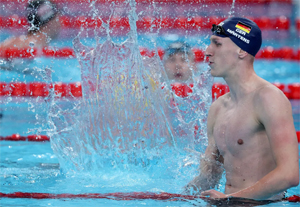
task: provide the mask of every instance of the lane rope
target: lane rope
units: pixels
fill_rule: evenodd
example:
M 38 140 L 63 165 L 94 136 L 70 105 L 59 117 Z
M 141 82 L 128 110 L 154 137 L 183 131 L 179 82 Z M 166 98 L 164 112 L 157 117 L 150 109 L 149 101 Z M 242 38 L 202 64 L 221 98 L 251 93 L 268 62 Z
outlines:
M 12 134 L 14 135 L 4 137 L 0 136 L 0 141 L 21 141 L 42 142 L 46 142 L 50 141 L 50 137 L 49 137 L 46 135 L 34 135 L 22 136 L 18 134 Z
M 293 202 L 300 202 L 300 198 L 297 194 L 277 201 L 265 200 L 261 201 L 249 199 L 239 198 L 214 199 L 210 199 L 206 197 L 200 196 L 195 196 L 179 194 L 169 193 L 162 192 L 164 193 L 140 192 L 132 192 L 126 193 L 122 192 L 110 193 L 97 193 L 75 194 L 70 194 L 66 193 L 62 194 L 40 193 L 18 192 L 13 193 L 0 193 L 0 198 L 20 198 L 43 199 L 61 199 L 70 198 L 75 199 L 73 198 L 86 199 L 98 199 L 121 200 L 126 201 L 131 200 L 146 200 L 152 199 L 150 200 L 173 201 L 188 201 L 200 199 L 210 202 L 216 202 L 227 203 L 229 204 L 234 202 L 247 203 L 267 203 L 284 201 Z
M 17 58 L 34 58 L 38 57 L 55 58 L 75 58 L 76 56 L 75 52 L 74 52 L 73 48 L 66 47 L 60 48 L 47 47 L 43 48 L 20 48 L 15 47 L 11 48 L 0 48 L 0 58 L 10 59 Z M 260 50 L 255 57 L 258 59 L 262 59 L 273 60 L 278 59 L 290 61 L 300 61 L 300 48 L 287 47 L 275 48 L 271 46 L 268 46 L 261 49 Z M 197 48 L 192 48 L 195 58 L 195 62 L 203 62 L 205 59 L 205 51 L 201 49 Z M 141 56 L 150 57 L 154 57 L 156 50 L 141 47 L 139 48 Z M 158 56 L 163 60 L 164 53 L 164 49 L 160 48 L 157 48 L 157 52 Z M 83 52 L 79 55 L 83 56 L 86 54 Z M 94 48 L 90 48 L 91 50 Z
M 0 135 L 0 141 L 21 141 L 42 142 L 46 142 L 50 141 L 50 137 L 46 135 L 34 135 L 22 136 L 18 134 L 14 134 L 10 136 L 2 137 Z M 300 131 L 297 131 L 296 133 L 298 141 L 299 144 L 300 142 Z
M 178 30 L 186 30 L 193 31 L 191 30 L 199 31 L 203 30 L 206 32 L 211 29 L 211 24 L 217 24 L 222 21 L 226 19 L 226 18 L 216 16 L 206 17 L 201 16 L 187 17 L 182 16 L 174 17 L 165 17 L 161 18 L 148 16 L 146 16 L 137 20 L 136 24 L 138 32 L 152 32 L 157 29 Z M 107 17 L 97 17 L 95 18 L 83 16 L 76 17 L 66 16 L 60 16 L 59 19 L 61 23 L 62 29 L 79 29 L 83 27 L 86 28 L 98 28 L 102 26 L 103 21 L 107 23 L 109 21 L 110 29 L 122 31 L 129 31 L 130 28 L 129 19 L 128 17 L 118 17 L 116 16 L 111 18 Z M 257 23 L 261 30 L 268 30 L 283 31 L 291 29 L 291 19 L 285 16 L 280 16 L 276 17 L 246 17 Z M 25 28 L 29 26 L 27 19 L 23 16 L 14 15 L 12 16 L 0 16 L 0 28 L 12 29 L 13 28 Z M 299 32 L 299 24 L 300 18 L 296 18 L 295 20 L 296 24 L 295 27 Z
M 8 83 L 4 82 L 0 82 L 0 97 L 48 97 L 50 90 L 54 90 L 55 98 L 60 98 L 64 97 L 71 98 L 77 98 L 82 97 L 82 87 L 81 82 L 69 83 L 55 82 L 57 83 L 33 82 L 28 83 L 20 82 L 12 82 Z M 272 83 L 277 87 L 285 94 L 288 99 L 293 100 L 300 100 L 300 83 L 283 84 L 281 83 Z M 188 96 L 193 92 L 193 84 L 172 83 L 171 86 L 172 91 L 178 96 L 184 98 Z M 212 87 L 212 97 L 214 100 L 227 93 L 230 92 L 228 85 L 220 83 L 214 83 Z

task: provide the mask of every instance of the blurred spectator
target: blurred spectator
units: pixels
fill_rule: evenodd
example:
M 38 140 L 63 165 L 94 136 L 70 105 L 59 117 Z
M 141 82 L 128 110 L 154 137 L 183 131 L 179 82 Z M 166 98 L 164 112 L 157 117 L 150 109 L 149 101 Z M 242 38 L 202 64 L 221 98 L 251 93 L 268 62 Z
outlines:
M 196 70 L 196 66 L 194 54 L 189 45 L 185 43 L 179 42 L 175 42 L 171 44 L 170 44 L 166 50 L 165 49 L 164 62 L 164 66 L 168 77 L 171 82 L 187 83 L 191 83 L 192 81 L 193 71 Z

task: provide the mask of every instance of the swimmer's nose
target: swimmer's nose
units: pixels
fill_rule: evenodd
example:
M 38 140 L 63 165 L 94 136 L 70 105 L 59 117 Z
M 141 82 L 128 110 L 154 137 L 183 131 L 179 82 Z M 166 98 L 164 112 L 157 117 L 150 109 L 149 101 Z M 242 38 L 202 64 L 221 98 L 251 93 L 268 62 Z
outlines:
M 211 48 L 211 43 L 206 49 L 204 55 L 207 57 L 209 57 L 213 55 Z
M 178 63 L 177 63 L 175 67 L 177 71 L 178 70 L 181 70 L 182 69 L 182 65 Z

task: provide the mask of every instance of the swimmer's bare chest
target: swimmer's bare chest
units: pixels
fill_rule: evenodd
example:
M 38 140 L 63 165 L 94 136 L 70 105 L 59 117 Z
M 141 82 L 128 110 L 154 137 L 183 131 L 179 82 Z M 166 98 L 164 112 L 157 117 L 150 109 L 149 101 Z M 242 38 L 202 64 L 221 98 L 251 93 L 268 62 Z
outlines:
M 230 153 L 233 157 L 241 154 L 244 147 L 250 147 L 253 141 L 256 142 L 253 138 L 258 131 L 261 130 L 262 126 L 257 120 L 255 116 L 255 112 L 252 104 L 246 102 L 237 104 L 228 101 L 226 104 L 222 105 L 218 113 L 215 118 L 213 133 L 218 149 L 222 156 L 226 156 L 226 153 Z
M 216 115 L 213 130 L 213 134 L 219 153 L 224 157 L 224 167 L 226 171 L 227 185 L 239 189 L 254 183 L 261 177 L 267 173 L 273 166 L 272 158 L 270 155 L 270 145 L 263 125 L 259 122 L 253 105 L 251 101 L 245 99 L 245 102 L 241 102 L 238 104 L 234 104 L 229 101 L 222 105 Z M 265 169 L 261 168 L 265 165 Z

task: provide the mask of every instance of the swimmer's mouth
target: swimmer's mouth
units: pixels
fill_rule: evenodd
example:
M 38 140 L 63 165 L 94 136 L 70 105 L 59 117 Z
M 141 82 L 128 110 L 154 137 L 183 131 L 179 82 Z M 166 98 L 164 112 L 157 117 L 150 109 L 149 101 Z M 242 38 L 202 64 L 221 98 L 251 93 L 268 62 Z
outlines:
M 176 73 L 175 76 L 177 78 L 181 78 L 182 76 L 182 74 L 180 73 Z

